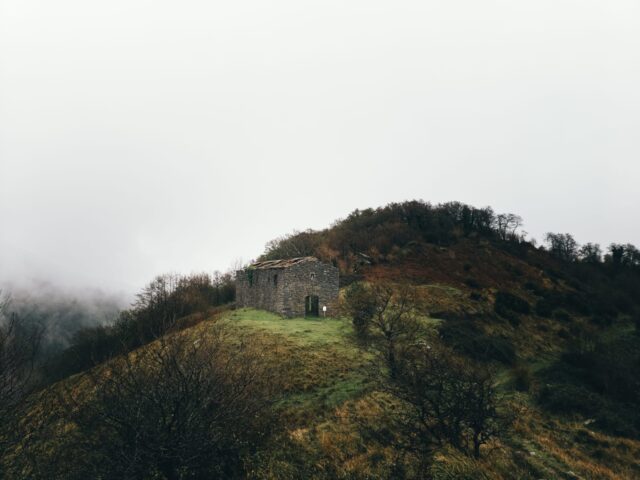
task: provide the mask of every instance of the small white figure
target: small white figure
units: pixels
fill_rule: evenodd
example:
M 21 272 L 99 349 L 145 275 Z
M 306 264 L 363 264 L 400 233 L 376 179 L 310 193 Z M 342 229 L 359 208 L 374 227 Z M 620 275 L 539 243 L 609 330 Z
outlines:
M 323 313 L 323 317 L 326 317 L 326 314 L 327 308 L 325 304 L 322 308 Z

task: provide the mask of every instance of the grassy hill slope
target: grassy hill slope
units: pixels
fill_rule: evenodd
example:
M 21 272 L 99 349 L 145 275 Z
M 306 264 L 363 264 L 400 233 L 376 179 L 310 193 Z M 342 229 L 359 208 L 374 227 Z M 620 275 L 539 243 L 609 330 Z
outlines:
M 392 465 L 399 452 L 394 448 L 395 436 L 390 415 L 394 410 L 396 401 L 379 388 L 372 367 L 373 353 L 360 347 L 354 340 L 349 319 L 284 319 L 270 313 L 248 309 L 229 311 L 179 333 L 199 339 L 218 322 L 226 322 L 240 334 L 255 334 L 270 341 L 271 350 L 264 352 L 265 357 L 287 369 L 287 381 L 276 404 L 286 426 L 284 433 L 273 438 L 267 448 L 252 459 L 251 476 L 257 478 L 390 478 Z M 511 435 L 492 446 L 493 451 L 478 461 L 463 457 L 445 448 L 438 455 L 432 470 L 435 478 L 545 478 L 632 479 L 640 476 L 640 441 L 608 435 L 595 430 L 583 418 L 547 415 L 528 394 L 514 391 L 508 367 L 503 367 L 499 377 L 503 397 L 520 412 Z M 47 429 L 51 433 L 34 444 L 24 440 L 20 448 L 52 456 L 65 455 L 65 435 L 73 435 L 73 425 L 47 422 L 58 417 L 46 406 L 55 405 L 55 395 L 62 385 L 53 385 L 32 403 L 31 416 L 25 418 L 26 428 Z M 81 374 L 66 380 L 80 397 L 89 393 L 90 384 Z
M 435 479 L 631 479 L 640 478 L 640 386 L 636 372 L 640 365 L 640 269 L 607 259 L 594 262 L 584 257 L 565 258 L 527 242 L 521 236 L 493 230 L 490 209 L 471 209 L 456 203 L 435 207 L 415 202 L 355 213 L 324 231 L 296 233 L 269 243 L 264 259 L 314 255 L 341 268 L 342 294 L 353 283 L 371 284 L 382 281 L 411 285 L 417 293 L 423 321 L 440 341 L 468 360 L 495 369 L 502 408 L 516 414 L 511 431 L 485 447 L 481 459 L 469 458 L 446 446 L 439 448 L 430 472 Z M 249 335 L 264 340 L 263 362 L 281 374 L 274 407 L 281 422 L 266 446 L 246 457 L 247 477 L 263 479 L 398 478 L 393 466 L 402 455 L 397 418 L 403 407 L 384 387 L 374 351 L 356 340 L 350 318 L 284 319 L 264 311 L 230 309 L 204 319 L 189 319 L 180 333 L 198 342 L 219 324 L 227 324 L 234 339 Z M 22 438 L 4 458 L 5 464 L 32 456 L 52 457 L 69 455 L 68 442 L 75 429 L 54 406 L 61 391 L 72 389 L 80 398 L 91 395 L 92 386 L 84 372 L 61 381 L 29 399 L 21 425 Z M 135 355 L 154 347 L 151 343 L 130 354 Z

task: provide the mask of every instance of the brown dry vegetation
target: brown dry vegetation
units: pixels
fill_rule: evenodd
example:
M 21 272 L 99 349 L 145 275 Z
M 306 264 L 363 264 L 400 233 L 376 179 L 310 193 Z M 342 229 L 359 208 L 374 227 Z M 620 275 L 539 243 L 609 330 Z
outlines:
M 249 476 L 259 478 L 392 478 L 392 467 L 401 452 L 394 448 L 397 439 L 393 427 L 392 415 L 400 406 L 396 400 L 379 390 L 370 375 L 370 354 L 360 349 L 353 341 L 348 321 L 335 319 L 325 321 L 297 319 L 285 320 L 264 312 L 243 310 L 225 314 L 225 318 L 238 332 L 258 336 L 267 348 L 264 360 L 275 368 L 283 364 L 288 369 L 279 406 L 286 426 L 285 432 L 268 446 L 267 450 L 253 458 Z M 436 457 L 433 472 L 435 478 L 537 478 L 634 479 L 640 474 L 640 442 L 611 436 L 592 430 L 581 421 L 550 417 L 533 404 L 528 394 L 512 394 L 506 389 L 505 394 L 519 411 L 512 435 L 487 449 L 482 459 L 475 461 L 444 448 Z M 52 387 L 31 399 L 22 426 L 29 434 L 5 461 L 14 461 L 18 456 L 65 455 L 66 439 L 73 434 L 73 425 L 56 420 L 56 399 L 62 390 L 71 391 L 80 402 L 91 393 L 91 383 L 85 375 L 78 375 Z M 220 318 L 216 317 L 177 334 L 206 339 L 206 333 Z
M 427 227 L 419 231 L 400 221 L 379 221 L 373 217 L 388 214 L 383 210 L 354 215 L 323 232 L 307 232 L 270 243 L 267 255 L 316 255 L 339 266 L 346 284 L 353 281 L 404 283 L 415 287 L 422 321 L 438 330 L 442 341 L 468 360 L 495 368 L 502 409 L 516 418 L 510 431 L 483 447 L 481 459 L 470 458 L 445 445 L 437 451 L 429 471 L 433 479 L 640 479 L 640 439 L 635 430 L 619 428 L 638 422 L 637 407 L 624 389 L 606 391 L 601 376 L 618 368 L 601 352 L 637 346 L 633 321 L 638 312 L 638 271 L 625 271 L 613 265 L 564 262 L 516 237 L 506 242 L 491 233 L 444 228 L 432 238 Z M 256 310 L 228 310 L 194 315 L 181 321 L 182 334 L 200 340 L 220 321 L 228 322 L 232 338 L 248 335 L 260 340 L 264 364 L 281 373 L 275 406 L 281 427 L 265 447 L 245 460 L 248 479 L 351 479 L 400 478 L 395 467 L 403 461 L 400 433 L 395 422 L 404 405 L 382 388 L 373 362 L 375 354 L 356 340 L 350 319 L 285 319 Z M 39 457 L 72 456 L 68 447 L 75 426 L 61 419 L 56 402 L 62 391 L 71 391 L 80 400 L 91 395 L 92 384 L 85 373 L 68 378 L 28 399 L 21 422 L 21 440 L 4 458 L 5 465 Z M 403 465 L 407 478 L 417 477 L 416 464 L 409 459 Z M 553 401 L 542 402 L 545 391 Z

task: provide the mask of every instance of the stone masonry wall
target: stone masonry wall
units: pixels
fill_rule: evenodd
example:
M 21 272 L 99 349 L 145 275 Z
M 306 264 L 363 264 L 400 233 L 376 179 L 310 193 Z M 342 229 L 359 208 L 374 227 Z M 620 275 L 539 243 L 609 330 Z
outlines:
M 319 261 L 307 261 L 285 268 L 240 270 L 236 272 L 236 304 L 240 307 L 249 307 L 267 310 L 289 317 L 305 316 L 305 297 L 313 295 L 317 296 L 319 301 L 319 314 L 322 315 L 322 307 L 327 305 L 327 316 L 333 316 L 337 314 L 339 288 L 339 272 L 337 268 Z
M 251 270 L 241 270 L 236 273 L 236 304 L 240 307 L 249 307 L 267 310 L 272 312 L 281 313 L 284 308 L 284 289 L 282 281 L 283 273 L 283 269 L 255 269 Z
M 283 315 L 289 317 L 305 316 L 305 297 L 313 295 L 318 296 L 320 315 L 322 315 L 322 307 L 327 305 L 327 316 L 333 316 L 337 315 L 337 308 L 339 289 L 339 276 L 338 269 L 330 264 L 326 264 L 319 262 L 308 262 L 293 266 L 285 270 L 285 287 Z

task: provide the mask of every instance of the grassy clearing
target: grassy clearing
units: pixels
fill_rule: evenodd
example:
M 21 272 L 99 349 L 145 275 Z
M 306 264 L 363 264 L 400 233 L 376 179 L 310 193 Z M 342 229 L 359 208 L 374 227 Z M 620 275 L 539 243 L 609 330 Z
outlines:
M 272 351 L 266 353 L 281 360 L 283 366 L 288 372 L 288 384 L 278 405 L 282 408 L 291 428 L 303 428 L 331 417 L 335 409 L 346 401 L 363 396 L 374 384 L 370 374 L 371 354 L 363 350 L 355 343 L 349 320 L 336 318 L 299 318 L 287 319 L 265 311 L 250 309 L 240 309 L 223 315 L 218 321 L 226 321 L 233 329 L 237 329 L 246 334 L 256 335 L 272 344 Z M 204 322 L 200 328 L 207 328 L 208 322 Z
M 301 345 L 316 347 L 325 347 L 329 346 L 341 348 L 350 348 L 351 326 L 349 321 L 345 319 L 329 318 L 299 318 L 285 319 L 275 314 L 264 311 L 249 309 L 240 309 L 229 313 L 224 317 L 240 328 L 263 332 L 268 334 L 285 336 L 289 340 Z

